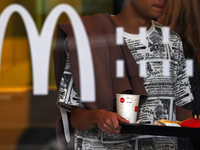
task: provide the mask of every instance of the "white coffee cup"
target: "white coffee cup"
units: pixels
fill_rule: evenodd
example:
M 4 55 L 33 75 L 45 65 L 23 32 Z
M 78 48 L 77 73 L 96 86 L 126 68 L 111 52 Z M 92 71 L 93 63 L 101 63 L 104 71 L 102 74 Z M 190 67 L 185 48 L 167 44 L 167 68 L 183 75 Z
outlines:
M 127 120 L 129 120 L 130 123 L 136 123 L 137 119 L 137 115 L 139 102 L 140 95 L 124 94 L 116 94 L 116 99 L 117 109 L 117 113 L 121 116 Z

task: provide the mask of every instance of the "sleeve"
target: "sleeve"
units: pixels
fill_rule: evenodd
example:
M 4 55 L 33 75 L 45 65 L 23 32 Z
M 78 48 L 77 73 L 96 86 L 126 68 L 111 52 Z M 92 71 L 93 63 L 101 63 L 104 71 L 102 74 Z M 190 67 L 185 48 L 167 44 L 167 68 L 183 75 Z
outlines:
M 60 82 L 60 86 L 58 92 L 58 98 L 57 105 L 61 108 L 69 112 L 71 111 L 71 106 L 85 107 L 83 103 L 81 102 L 80 97 L 74 84 L 74 83 L 70 67 L 70 62 L 69 55 L 67 47 L 67 37 L 64 43 L 64 47 L 67 57 L 66 63 L 62 77 Z
M 180 107 L 192 101 L 193 101 L 193 96 L 191 90 L 190 81 L 189 83 L 189 78 L 186 74 L 186 61 L 183 52 L 183 48 L 182 43 L 179 36 L 178 37 L 178 42 L 176 46 L 177 46 L 178 52 L 178 57 L 177 74 L 177 81 L 176 79 L 174 90 L 176 99 L 175 100 L 175 105 Z
M 200 108 L 200 71 L 198 65 L 198 63 L 196 59 L 194 59 L 194 63 L 193 70 L 194 68 L 194 73 L 193 77 L 191 77 L 189 78 L 192 92 L 193 93 L 194 101 L 192 101 L 192 102 L 185 105 L 184 104 L 184 108 L 193 110 L 198 109 Z

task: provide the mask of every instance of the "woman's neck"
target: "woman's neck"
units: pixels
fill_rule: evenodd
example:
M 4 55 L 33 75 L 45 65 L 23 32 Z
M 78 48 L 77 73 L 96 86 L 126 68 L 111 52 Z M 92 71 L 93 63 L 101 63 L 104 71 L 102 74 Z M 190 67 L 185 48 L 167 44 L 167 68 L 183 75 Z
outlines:
M 124 31 L 132 34 L 139 34 L 139 28 L 142 27 L 146 27 L 148 31 L 148 29 L 151 27 L 152 22 L 151 24 L 151 19 L 142 17 L 132 8 L 130 4 L 125 4 L 119 14 L 118 14 L 114 16 L 113 17 L 114 20 L 118 26 L 120 26 L 124 27 Z

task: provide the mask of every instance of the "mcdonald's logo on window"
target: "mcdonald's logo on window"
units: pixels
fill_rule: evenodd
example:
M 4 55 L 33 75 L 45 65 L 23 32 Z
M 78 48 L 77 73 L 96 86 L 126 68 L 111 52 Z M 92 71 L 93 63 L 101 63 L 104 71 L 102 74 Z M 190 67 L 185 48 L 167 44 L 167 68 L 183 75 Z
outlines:
M 61 4 L 55 7 L 51 11 L 47 17 L 44 23 L 40 34 L 39 34 L 34 21 L 29 12 L 22 6 L 18 4 L 12 4 L 4 9 L 0 16 L 0 65 L 1 67 L 1 62 L 3 42 L 6 29 L 7 25 L 12 14 L 16 12 L 20 15 L 24 23 L 28 38 L 31 53 L 31 57 L 33 72 L 33 91 L 34 95 L 44 95 L 48 94 L 48 78 L 50 58 L 51 42 L 52 44 L 53 34 L 55 29 L 56 23 L 59 17 L 62 13 L 66 13 L 68 16 L 72 24 L 77 46 L 80 71 L 81 98 L 82 100 L 93 101 L 95 100 L 95 83 L 92 57 L 89 44 L 88 38 L 84 27 L 82 22 L 80 18 L 74 9 L 74 8 L 67 4 Z M 87 70 L 87 74 L 80 70 Z M 84 55 L 86 57 L 79 57 Z M 88 80 L 90 82 L 84 82 Z

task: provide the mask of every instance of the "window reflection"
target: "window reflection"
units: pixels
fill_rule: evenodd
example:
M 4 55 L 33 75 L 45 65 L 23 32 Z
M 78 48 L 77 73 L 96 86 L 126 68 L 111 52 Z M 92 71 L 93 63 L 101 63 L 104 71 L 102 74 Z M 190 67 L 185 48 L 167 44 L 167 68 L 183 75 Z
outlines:
M 44 148 L 48 149 L 52 148 L 57 149 L 55 135 L 55 119 L 57 111 L 56 101 L 57 97 L 54 75 L 53 61 L 52 54 L 51 56 L 49 76 L 49 95 L 45 96 L 34 96 L 32 93 L 32 72 L 29 45 L 25 28 L 21 17 L 16 13 L 10 18 L 3 43 L 1 64 L 0 83 L 0 105 L 1 109 L 0 118 L 1 121 L 0 126 L 0 131 L 1 135 L 0 140 L 0 149 L 6 149 L 10 150 L 15 149 L 35 149 Z M 80 15 L 85 15 L 99 13 L 107 13 L 114 14 L 114 0 L 53 0 L 49 1 L 45 0 L 36 0 L 32 1 L 22 0 L 9 0 L 7 1 L 1 1 L 0 12 L 1 12 L 8 6 L 14 3 L 20 4 L 26 8 L 32 16 L 39 31 L 40 32 L 46 17 L 51 10 L 57 5 L 61 3 L 66 3 L 72 5 Z M 62 14 L 59 19 L 58 23 L 67 21 L 68 19 L 66 15 Z M 54 35 L 54 40 L 52 44 L 52 49 L 54 48 L 56 31 Z

